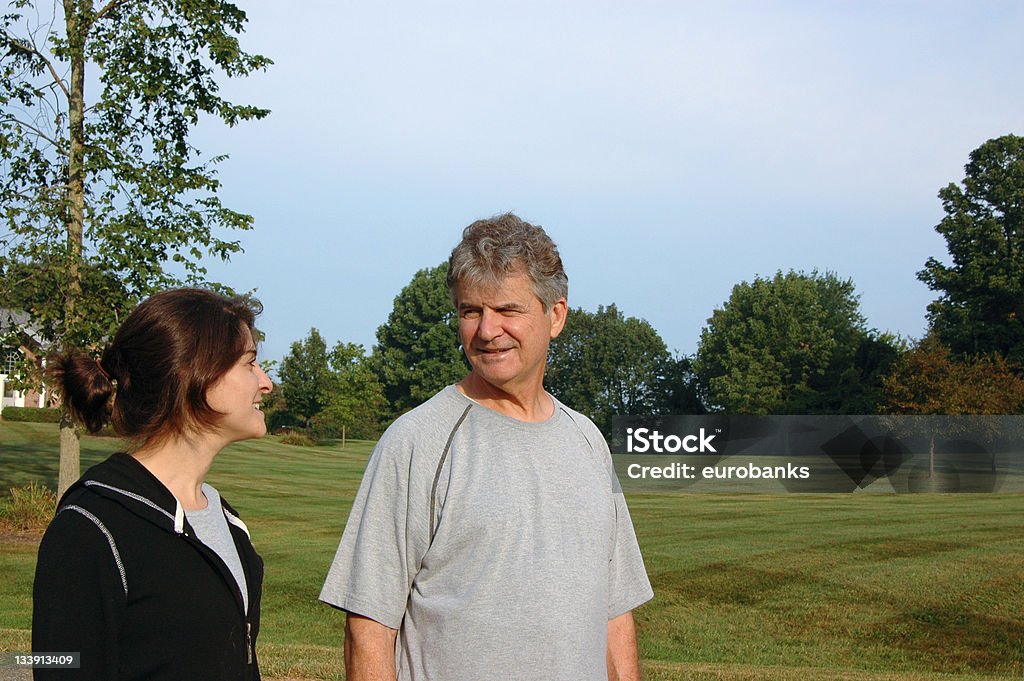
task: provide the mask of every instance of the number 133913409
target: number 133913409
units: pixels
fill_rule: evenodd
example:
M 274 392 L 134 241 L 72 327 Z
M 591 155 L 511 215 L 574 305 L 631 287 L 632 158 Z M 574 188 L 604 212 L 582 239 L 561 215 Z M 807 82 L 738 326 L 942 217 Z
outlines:
M 80 668 L 80 657 L 79 653 L 32 653 L 13 653 L 7 661 L 11 662 L 15 667 L 48 668 Z

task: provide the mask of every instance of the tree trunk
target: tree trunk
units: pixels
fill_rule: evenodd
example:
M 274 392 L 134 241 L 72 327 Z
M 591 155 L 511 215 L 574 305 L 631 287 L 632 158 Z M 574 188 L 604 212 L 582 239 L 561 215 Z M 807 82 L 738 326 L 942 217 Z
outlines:
M 930 438 L 929 457 L 929 479 L 934 480 L 935 470 L 935 434 L 933 431 Z
M 60 456 L 57 493 L 59 499 L 66 491 L 80 477 L 80 443 L 77 429 L 67 412 L 63 411 L 61 416 L 60 429 Z
M 64 0 L 65 17 L 71 69 L 69 87 L 69 147 L 66 196 L 67 268 L 67 285 L 64 304 L 64 337 L 66 342 L 74 340 L 74 330 L 79 326 L 76 305 L 82 294 L 81 285 L 80 263 L 82 256 L 85 205 L 84 158 L 85 141 L 84 122 L 85 42 L 88 29 L 86 15 L 75 0 Z M 80 476 L 80 444 L 78 432 L 65 411 L 61 418 L 60 459 L 58 490 L 59 496 Z

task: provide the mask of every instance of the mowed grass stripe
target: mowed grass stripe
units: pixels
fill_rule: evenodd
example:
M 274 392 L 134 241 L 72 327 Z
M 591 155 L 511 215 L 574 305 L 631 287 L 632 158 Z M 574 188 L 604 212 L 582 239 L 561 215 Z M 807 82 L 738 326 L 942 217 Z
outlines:
M 646 679 L 919 679 L 1024 678 L 1024 494 L 938 495 L 851 494 L 845 495 L 667 494 L 630 494 L 630 508 L 657 597 L 636 612 Z M 359 442 L 310 448 L 284 446 L 271 438 L 232 446 L 217 459 L 209 479 L 242 513 L 267 564 L 261 656 L 267 678 L 342 679 L 340 649 L 343 616 L 316 600 L 373 443 Z M 0 489 L 34 479 L 55 484 L 57 441 L 55 425 L 0 423 Z M 5 541 L 0 557 L 0 649 L 21 649 L 29 628 L 34 543 Z M 119 448 L 115 439 L 83 438 L 83 469 Z
M 884 495 L 790 496 L 779 497 L 679 495 L 672 502 L 674 513 L 666 513 L 664 498 L 633 497 L 630 503 L 657 593 L 656 606 L 637 611 L 646 635 L 641 640 L 645 657 L 657 659 L 815 666 L 825 659 L 839 668 L 895 669 L 961 672 L 968 670 L 1020 674 L 1024 636 L 1021 626 L 1024 576 L 1022 497 L 1013 495 L 907 496 Z

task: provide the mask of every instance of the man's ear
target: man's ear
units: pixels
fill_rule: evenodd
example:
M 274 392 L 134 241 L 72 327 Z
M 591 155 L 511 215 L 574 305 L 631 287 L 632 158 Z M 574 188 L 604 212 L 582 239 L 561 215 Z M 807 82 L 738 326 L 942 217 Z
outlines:
M 551 327 L 550 338 L 554 339 L 560 334 L 564 327 L 567 316 L 567 301 L 564 297 L 553 303 L 549 312 L 551 323 Z

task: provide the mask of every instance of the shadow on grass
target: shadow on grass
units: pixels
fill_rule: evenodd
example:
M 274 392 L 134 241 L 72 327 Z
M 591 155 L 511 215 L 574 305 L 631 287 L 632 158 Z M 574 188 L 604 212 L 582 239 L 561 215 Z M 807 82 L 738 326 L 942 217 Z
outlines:
M 683 572 L 673 572 L 668 575 L 652 575 L 652 580 L 658 583 L 657 595 L 662 602 L 684 604 L 699 601 L 712 604 L 747 605 L 761 602 L 772 597 L 772 592 L 792 585 L 816 582 L 814 578 L 793 570 L 769 570 L 754 568 L 749 565 L 718 562 L 708 564 Z
M 857 557 L 859 561 L 873 560 L 878 561 L 883 561 L 901 558 L 916 558 L 939 555 L 969 548 L 974 545 L 966 542 L 960 542 L 918 539 L 909 537 L 890 540 L 869 542 L 865 541 L 830 543 L 827 548 L 834 552 L 845 551 Z
M 0 455 L 0 494 L 6 495 L 11 487 L 19 486 L 34 481 L 44 484 L 51 489 L 55 489 L 57 480 L 58 452 L 54 452 L 52 457 L 40 455 L 39 448 L 37 444 L 5 444 Z
M 24 485 L 33 481 L 38 482 L 55 491 L 57 485 L 59 462 L 59 445 L 55 444 L 50 448 L 41 448 L 39 442 L 4 442 L 0 454 L 0 496 L 8 496 L 10 488 Z M 124 447 L 123 441 L 117 438 L 90 437 L 81 441 L 80 467 L 82 471 L 106 458 L 112 453 Z
M 1024 622 L 1016 618 L 992 616 L 951 607 L 929 607 L 905 612 L 877 624 L 866 632 L 863 638 L 865 644 L 894 646 L 914 657 L 923 666 L 938 672 L 970 671 L 975 672 L 1020 672 L 1024 667 Z

